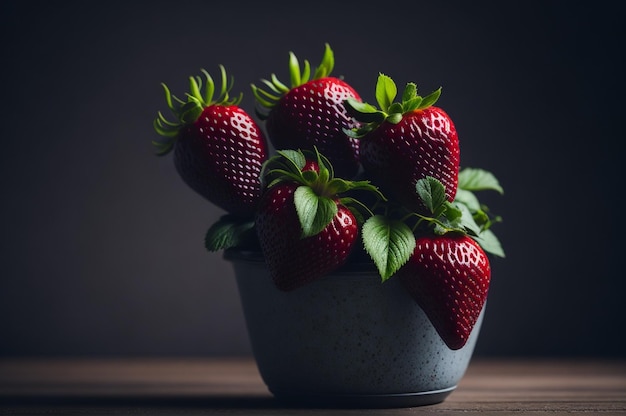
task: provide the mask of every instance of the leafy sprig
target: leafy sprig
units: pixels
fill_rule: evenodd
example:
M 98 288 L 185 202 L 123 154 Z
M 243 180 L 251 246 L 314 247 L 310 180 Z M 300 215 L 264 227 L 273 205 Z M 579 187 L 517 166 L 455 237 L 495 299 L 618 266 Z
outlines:
M 447 200 L 444 186 L 437 178 L 427 177 L 416 182 L 416 192 L 429 211 L 428 215 L 411 212 L 405 212 L 404 216 L 400 217 L 401 209 L 393 215 L 387 212 L 369 217 L 363 226 L 362 236 L 365 249 L 375 264 L 383 281 L 387 280 L 392 276 L 409 260 L 416 246 L 416 234 L 425 233 L 433 233 L 441 235 L 448 233 L 457 233 L 466 234 L 478 242 L 485 251 L 499 257 L 505 257 L 500 241 L 490 229 L 492 223 L 501 221 L 501 217 L 491 217 L 486 206 L 479 203 L 474 191 L 493 190 L 503 193 L 502 188 L 493 174 L 481 169 L 466 168 L 460 172 L 457 198 L 451 202 Z
M 482 169 L 466 167 L 459 172 L 458 187 L 456 195 L 453 203 L 458 207 L 466 212 L 465 218 L 468 225 L 472 225 L 469 234 L 473 238 L 480 244 L 485 251 L 490 253 L 499 257 L 505 257 L 505 253 L 499 240 L 490 228 L 495 223 L 502 222 L 502 217 L 498 216 L 493 216 L 486 205 L 480 203 L 475 193 L 479 191 L 494 191 L 500 194 L 505 192 L 496 177 L 490 172 Z

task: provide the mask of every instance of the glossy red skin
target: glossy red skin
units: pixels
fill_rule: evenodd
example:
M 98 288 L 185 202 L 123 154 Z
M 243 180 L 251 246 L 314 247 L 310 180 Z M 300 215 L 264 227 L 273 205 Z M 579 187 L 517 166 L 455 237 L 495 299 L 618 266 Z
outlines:
M 255 221 L 260 244 L 267 265 L 276 287 L 283 291 L 292 291 L 322 277 L 345 263 L 358 237 L 358 228 L 356 219 L 345 206 L 338 204 L 338 213 L 331 223 L 317 235 L 301 239 L 302 232 L 294 203 L 294 193 L 299 184 L 284 182 L 269 188 L 262 198 Z
M 490 263 L 483 249 L 470 237 L 457 234 L 447 234 L 443 236 L 425 236 L 417 239 L 417 245 L 411 258 L 399 271 L 397 275 L 409 293 L 425 312 L 448 347 L 454 350 L 462 348 L 466 343 L 483 307 L 487 297 L 491 275 Z
M 269 139 L 276 149 L 303 149 L 313 150 L 314 146 L 331 161 L 337 177 L 352 179 L 359 169 L 359 141 L 346 136 L 343 129 L 351 129 L 358 126 L 358 122 L 349 116 L 344 106 L 344 101 L 348 98 L 361 99 L 357 92 L 345 82 L 337 78 L 331 77 L 316 79 L 292 89 L 282 97 L 269 114 L 266 124 Z
M 377 128 L 363 137 L 360 146 L 360 158 L 367 176 L 373 184 L 379 186 L 388 197 L 392 197 L 413 212 L 428 213 L 416 192 L 417 181 L 428 176 L 434 177 L 443 183 L 448 201 L 453 201 L 457 190 L 460 159 L 460 151 L 457 131 L 451 119 L 441 108 L 431 106 L 425 109 L 412 112 L 404 115 L 399 124 L 393 124 L 385 121 Z
M 214 204 L 232 214 L 244 217 L 253 216 L 261 194 L 261 185 L 259 177 L 262 164 L 268 157 L 266 140 L 261 130 L 254 120 L 243 110 L 237 106 L 212 105 L 205 108 L 197 120 L 183 129 L 176 143 L 174 153 L 174 161 L 177 171 L 187 185 Z

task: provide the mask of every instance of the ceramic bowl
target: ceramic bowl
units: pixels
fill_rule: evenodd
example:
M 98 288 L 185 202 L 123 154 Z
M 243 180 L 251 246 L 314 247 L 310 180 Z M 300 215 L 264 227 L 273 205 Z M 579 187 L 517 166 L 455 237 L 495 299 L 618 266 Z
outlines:
M 398 279 L 390 279 L 384 283 L 371 267 L 348 267 L 288 293 L 276 289 L 261 256 L 254 253 L 227 251 L 224 256 L 233 265 L 253 353 L 261 376 L 272 394 L 278 399 L 318 405 L 362 407 L 403 407 L 440 403 L 454 390 L 468 367 L 484 315 L 484 308 L 466 345 L 458 350 L 450 350 L 441 339 L 423 311 L 405 291 Z

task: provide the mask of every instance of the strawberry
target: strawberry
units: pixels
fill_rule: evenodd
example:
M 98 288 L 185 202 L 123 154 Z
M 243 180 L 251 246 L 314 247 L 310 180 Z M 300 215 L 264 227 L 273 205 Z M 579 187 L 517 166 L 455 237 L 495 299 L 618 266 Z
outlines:
M 174 149 L 174 161 L 176 169 L 185 183 L 208 200 L 233 215 L 243 217 L 252 217 L 261 194 L 260 173 L 263 162 L 267 159 L 267 144 L 262 131 L 253 119 L 239 106 L 242 96 L 232 99 L 228 98 L 232 82 L 228 84 L 224 67 L 220 66 L 222 81 L 220 96 L 214 100 L 215 85 L 212 78 L 206 71 L 202 71 L 206 78 L 205 91 L 201 92 L 203 80 L 199 77 L 190 77 L 190 91 L 187 95 L 187 101 L 183 101 L 172 95 L 166 85 L 162 84 L 164 89 L 168 106 L 176 118 L 176 122 L 170 122 L 159 112 L 154 124 L 155 129 L 164 139 L 152 143 L 157 147 L 159 155 L 165 155 Z
M 378 268 L 384 282 L 395 275 L 416 302 L 420 305 L 443 340 L 452 349 L 459 349 L 465 345 L 484 305 L 490 283 L 491 271 L 486 252 L 503 257 L 504 253 L 498 240 L 489 229 L 493 221 L 486 211 L 486 206 L 479 204 L 474 191 L 490 189 L 498 191 L 502 189 L 496 179 L 487 171 L 466 168 L 462 172 L 460 186 L 464 197 L 458 201 L 448 202 L 443 182 L 429 176 L 416 182 L 416 193 L 427 210 L 427 215 L 414 212 L 399 219 L 393 217 L 391 212 L 370 217 L 363 226 L 364 247 Z M 416 221 L 409 227 L 409 220 Z
M 291 183 L 285 183 L 272 187 L 265 196 L 259 213 L 256 218 L 256 224 L 263 253 L 276 286 L 283 291 L 288 291 L 304 285 L 324 275 L 342 265 L 347 259 L 358 237 L 358 227 L 354 215 L 344 206 L 335 201 L 337 212 L 330 223 L 318 234 L 302 239 L 300 224 L 295 207 L 294 194 L 299 185 Z
M 346 107 L 356 119 L 365 123 L 362 127 L 347 132 L 354 138 L 360 138 L 360 159 L 367 176 L 375 183 L 391 198 L 396 200 L 411 211 L 425 212 L 425 208 L 416 192 L 417 181 L 428 176 L 435 178 L 444 184 L 447 198 L 450 203 L 454 198 L 457 187 L 460 158 L 458 135 L 454 124 L 450 118 L 441 108 L 433 106 L 440 95 L 440 89 L 425 97 L 418 96 L 415 83 L 408 83 L 402 97 L 402 102 L 394 102 L 397 92 L 396 86 L 392 79 L 380 73 L 376 87 L 376 97 L 380 110 L 372 105 L 352 99 L 346 99 Z
M 348 205 L 353 201 L 349 198 L 343 198 L 339 195 L 353 189 L 366 189 L 377 192 L 368 182 L 351 182 L 333 177 L 329 162 L 318 153 L 317 161 L 305 158 L 303 151 L 278 151 L 278 155 L 267 162 L 267 173 L 265 179 L 269 185 L 262 197 L 255 219 L 257 233 L 262 252 L 273 280 L 277 288 L 284 291 L 291 291 L 315 280 L 338 268 L 346 262 L 358 238 L 358 227 L 357 218 Z
M 314 145 L 336 167 L 338 177 L 353 178 L 359 169 L 359 142 L 344 133 L 344 129 L 352 129 L 361 125 L 348 115 L 343 103 L 347 99 L 362 100 L 357 92 L 343 80 L 330 76 L 334 66 L 334 53 L 327 43 L 325 52 L 320 65 L 310 79 L 310 66 L 307 60 L 302 71 L 295 55 L 291 52 L 289 64 L 291 82 L 290 86 L 285 86 L 273 73 L 270 80 L 262 80 L 268 90 L 259 88 L 253 84 L 252 89 L 261 110 L 257 113 L 265 122 L 269 139 L 276 149 L 304 149 L 313 150 Z
M 457 233 L 447 233 L 443 235 L 428 235 L 417 238 L 414 251 L 408 262 L 398 271 L 397 276 L 411 295 L 424 311 L 443 340 L 453 350 L 459 349 L 465 345 L 482 309 L 487 297 L 491 274 L 490 264 L 485 253 L 478 244 L 469 236 Z

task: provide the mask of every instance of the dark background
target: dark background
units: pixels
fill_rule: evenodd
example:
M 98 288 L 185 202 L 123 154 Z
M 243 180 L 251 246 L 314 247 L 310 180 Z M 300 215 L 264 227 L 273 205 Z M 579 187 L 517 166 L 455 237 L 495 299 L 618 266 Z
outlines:
M 506 195 L 484 195 L 485 201 L 506 220 L 495 228 L 509 256 L 492 260 L 493 276 L 488 311 L 476 352 L 481 355 L 626 356 L 621 334 L 626 326 L 623 298 L 626 287 L 623 269 L 622 162 L 624 71 L 624 16 L 618 2 L 515 1 L 511 2 L 391 2 L 381 3 L 326 1 L 282 5 L 269 3 L 188 1 L 138 2 L 1 2 L 0 14 L 2 34 L 0 186 L 0 355 L 242 355 L 250 352 L 232 270 L 220 255 L 203 250 L 204 231 L 222 213 L 188 189 L 177 176 L 170 157 L 156 158 L 149 142 L 156 137 L 151 124 L 158 110 L 166 110 L 160 82 L 166 82 L 177 95 L 186 91 L 187 77 L 206 67 L 214 75 L 220 62 L 235 78 L 235 91 L 245 91 L 244 108 L 254 110 L 249 84 L 273 73 L 286 80 L 288 50 L 317 64 L 328 41 L 336 52 L 335 75 L 342 75 L 371 103 L 378 72 L 392 76 L 400 86 L 414 80 L 423 94 L 444 86 L 439 104 L 452 116 L 460 134 L 462 165 L 486 168 L 498 175 Z

